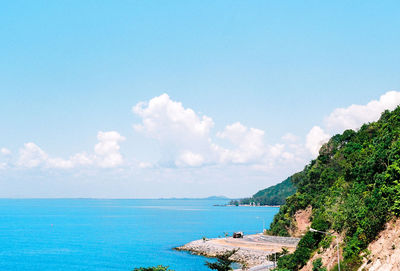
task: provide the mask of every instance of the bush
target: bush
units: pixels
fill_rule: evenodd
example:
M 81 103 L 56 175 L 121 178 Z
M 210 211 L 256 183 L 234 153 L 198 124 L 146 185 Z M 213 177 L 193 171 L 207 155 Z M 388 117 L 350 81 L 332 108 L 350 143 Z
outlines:
M 325 271 L 328 270 L 324 267 L 322 267 L 322 259 L 320 258 L 317 259 L 313 261 L 313 266 L 312 271 Z
M 234 249 L 236 250 L 229 251 L 221 255 L 217 256 L 217 262 L 214 263 L 210 262 L 206 262 L 205 265 L 211 269 L 213 270 L 222 271 L 226 271 L 233 270 L 231 266 L 231 264 L 235 261 L 233 261 L 229 259 L 232 255 L 238 251 L 238 249 Z

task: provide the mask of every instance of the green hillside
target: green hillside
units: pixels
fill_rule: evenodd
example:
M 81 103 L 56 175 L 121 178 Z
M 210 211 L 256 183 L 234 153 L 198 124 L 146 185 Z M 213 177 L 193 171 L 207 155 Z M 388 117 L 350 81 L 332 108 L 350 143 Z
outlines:
M 297 210 L 304 209 L 312 205 L 312 228 L 324 231 L 332 231 L 342 234 L 345 238 L 341 245 L 344 262 L 341 270 L 356 270 L 360 263 L 361 255 L 369 244 L 383 228 L 386 222 L 395 216 L 400 215 L 400 107 L 391 112 L 385 110 L 379 121 L 364 125 L 357 131 L 347 130 L 342 134 L 333 136 L 328 143 L 321 148 L 318 158 L 312 161 L 300 172 L 292 176 L 291 180 L 297 188 L 297 192 L 286 200 L 286 204 L 282 205 L 279 212 L 275 217 L 270 227 L 270 234 L 288 236 L 288 230 L 293 224 L 293 216 Z M 307 232 L 301 240 L 295 252 L 281 257 L 278 263 L 280 270 L 298 270 L 307 262 L 314 251 L 332 240 L 324 238 L 323 234 Z
M 296 192 L 296 189 L 292 182 L 290 177 L 278 184 L 259 191 L 250 198 L 241 199 L 239 202 L 241 204 L 247 204 L 254 203 L 262 205 L 281 205 L 285 203 L 286 198 L 292 195 Z

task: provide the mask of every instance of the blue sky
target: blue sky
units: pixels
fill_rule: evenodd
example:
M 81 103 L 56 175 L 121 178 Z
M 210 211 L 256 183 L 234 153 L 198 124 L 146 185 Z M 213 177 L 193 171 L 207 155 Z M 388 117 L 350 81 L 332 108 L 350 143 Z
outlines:
M 400 18 L 398 1 L 285 1 L 9 1 L 3 3 L 0 12 L 0 123 L 3 131 L 0 135 L 0 147 L 5 149 L 1 162 L 0 177 L 0 197 L 136 197 L 203 196 L 218 194 L 230 196 L 247 196 L 259 189 L 276 183 L 300 169 L 315 156 L 315 148 L 329 136 L 346 128 L 356 129 L 362 122 L 375 120 L 381 110 L 397 105 L 398 93 L 388 91 L 400 91 Z M 84 165 L 70 158 L 83 152 L 89 163 Z M 143 108 L 147 113 L 141 115 L 131 109 L 140 102 L 146 102 Z M 167 119 L 155 117 L 156 112 L 163 114 L 172 108 L 177 109 L 174 115 L 168 115 Z M 160 125 L 152 130 L 144 124 L 144 119 Z M 194 130 L 184 138 L 185 130 L 200 126 L 206 130 Z M 158 101 L 160 105 L 150 108 L 149 101 Z M 99 132 L 113 132 L 118 133 L 100 136 Z M 211 122 L 201 122 L 203 116 L 210 118 Z M 142 130 L 132 127 L 142 123 Z M 285 137 L 290 132 L 292 139 Z

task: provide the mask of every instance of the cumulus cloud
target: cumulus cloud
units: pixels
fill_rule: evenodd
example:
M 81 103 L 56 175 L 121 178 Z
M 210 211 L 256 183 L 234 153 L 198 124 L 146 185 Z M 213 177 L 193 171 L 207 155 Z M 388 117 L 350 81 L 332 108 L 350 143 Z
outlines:
M 314 157 L 317 157 L 319 153 L 319 149 L 320 149 L 322 145 L 328 141 L 330 137 L 330 135 L 324 132 L 322 128 L 318 126 L 314 126 L 309 132 L 306 137 L 306 147 Z
M 391 91 L 384 94 L 378 100 L 374 100 L 365 105 L 352 105 L 348 107 L 335 109 L 329 116 L 325 118 L 323 127 L 315 126 L 308 132 L 304 141 L 292 133 L 288 133 L 281 137 L 280 142 L 273 144 L 266 142 L 264 130 L 248 127 L 239 122 L 228 125 L 220 132 L 213 132 L 214 122 L 211 118 L 190 108 L 185 108 L 180 102 L 172 100 L 166 93 L 144 102 L 139 102 L 131 110 L 140 118 L 140 122 L 134 125 L 134 130 L 150 138 L 157 140 L 161 149 L 161 160 L 155 164 L 143 162 L 137 164 L 137 168 L 172 167 L 200 167 L 206 165 L 224 165 L 229 164 L 250 165 L 256 168 L 273 169 L 278 165 L 287 166 L 291 163 L 303 163 L 310 158 L 310 154 L 315 158 L 318 154 L 320 147 L 330 138 L 330 134 L 342 131 L 349 128 L 356 129 L 364 123 L 377 120 L 382 112 L 386 109 L 393 110 L 400 102 L 400 92 Z M 20 149 L 18 158 L 13 164 L 22 167 L 31 168 L 36 167 L 65 169 L 79 167 L 92 167 L 111 168 L 124 165 L 124 160 L 120 150 L 120 144 L 126 139 L 115 131 L 101 132 L 97 134 L 98 143 L 94 147 L 93 153 L 80 152 L 66 159 L 51 156 L 34 143 L 27 143 Z M 11 152 L 5 148 L 1 148 L 0 153 L 7 162 L 12 161 Z
M 70 160 L 71 159 L 67 160 L 60 158 L 49 158 L 45 161 L 46 163 L 46 167 L 53 168 L 68 169 L 72 168 L 77 165 L 74 161 Z
M 23 148 L 20 149 L 19 154 L 19 158 L 16 165 L 29 168 L 37 167 L 44 164 L 47 160 L 48 159 L 48 155 L 38 146 L 34 143 L 30 142 L 29 143 L 25 143 Z
M 272 157 L 277 157 L 283 154 L 285 146 L 284 144 L 278 144 L 280 143 L 273 145 L 269 147 L 269 152 Z
M 123 162 L 123 158 L 119 151 L 120 149 L 119 142 L 124 141 L 125 137 L 121 136 L 118 132 L 113 131 L 109 132 L 102 132 L 100 131 L 97 136 L 99 143 L 96 144 L 94 149 L 96 161 L 100 167 L 115 167 L 121 165 Z
M 314 126 L 309 132 L 306 137 L 306 148 L 309 150 L 313 157 L 317 157 L 320 147 L 327 142 L 331 135 L 342 132 L 347 129 L 358 129 L 362 124 L 370 122 L 377 121 L 384 110 L 394 110 L 400 103 L 400 92 L 390 91 L 380 96 L 379 100 L 373 100 L 364 105 L 351 105 L 345 108 L 338 108 L 336 109 L 324 119 L 324 129 L 318 126 Z
M 1 154 L 6 156 L 11 155 L 11 151 L 8 149 L 3 147 L 3 148 L 0 149 L 0 152 Z
M 138 164 L 139 168 L 143 169 L 152 168 L 153 168 L 154 165 L 152 163 L 148 162 L 141 162 Z
M 141 102 L 133 107 L 133 112 L 142 118 L 142 124 L 135 125 L 134 128 L 138 131 L 144 132 L 152 137 L 163 140 L 170 140 L 174 141 L 177 136 L 182 137 L 184 134 L 186 138 L 190 136 L 199 137 L 207 137 L 214 124 L 211 118 L 204 115 L 200 116 L 191 109 L 189 108 L 184 108 L 181 103 L 171 100 L 167 94 L 163 94 L 154 98 L 153 98 L 148 102 Z
M 133 107 L 133 112 L 142 119 L 140 123 L 133 126 L 136 131 L 156 140 L 160 143 L 162 155 L 159 165 L 170 167 L 199 167 L 204 165 L 227 164 L 256 165 L 268 164 L 269 167 L 277 162 L 295 161 L 298 151 L 285 144 L 276 144 L 270 145 L 265 142 L 265 132 L 260 129 L 248 127 L 239 122 L 228 125 L 220 132 L 212 133 L 214 122 L 210 117 L 197 113 L 192 109 L 184 107 L 180 102 L 174 101 L 165 93 L 146 102 L 141 102 Z M 299 139 L 292 134 L 288 134 L 283 138 L 292 145 Z M 219 144 L 217 144 L 214 137 L 218 139 Z
M 17 167 L 32 168 L 38 167 L 49 168 L 68 169 L 81 166 L 88 166 L 92 165 L 107 168 L 119 166 L 123 163 L 123 158 L 119 151 L 120 149 L 119 142 L 124 141 L 125 137 L 121 136 L 118 132 L 113 131 L 109 132 L 102 132 L 100 131 L 97 136 L 99 142 L 94 146 L 94 154 L 91 155 L 84 152 L 75 154 L 68 159 L 65 159 L 57 157 L 52 157 L 44 151 L 37 145 L 31 142 L 24 144 L 24 147 L 20 149 L 18 159 L 16 163 Z
M 373 100 L 365 105 L 352 105 L 348 107 L 344 108 L 338 108 L 333 111 L 328 117 L 326 117 L 324 122 L 328 130 L 334 133 L 342 132 L 347 129 L 355 129 L 359 128 L 362 124 L 378 120 L 382 112 L 386 110 L 392 110 L 396 108 L 400 103 L 400 92 L 393 91 L 389 91 L 380 97 L 379 100 Z
M 243 163 L 247 163 L 254 162 L 259 159 L 265 154 L 266 148 L 264 141 L 264 131 L 258 129 L 252 128 L 248 128 L 237 121 L 235 124 L 229 125 L 225 127 L 224 131 L 217 133 L 217 137 L 224 139 L 228 139 L 233 144 L 234 148 L 230 149 L 224 149 L 220 150 L 220 159 L 222 162 Z
M 183 151 L 178 157 L 175 162 L 176 166 L 187 166 L 196 167 L 201 166 L 204 162 L 204 157 L 200 154 L 194 153 L 190 151 Z
M 162 149 L 162 156 L 163 163 L 176 166 L 198 166 L 211 159 L 212 146 L 210 136 L 210 131 L 214 124 L 213 120 L 208 116 L 197 114 L 192 108 L 184 108 L 181 102 L 173 101 L 166 93 L 154 98 L 147 102 L 141 102 L 134 106 L 132 111 L 142 119 L 142 123 L 134 125 L 135 130 L 159 141 Z
M 86 166 L 93 165 L 95 160 L 93 156 L 94 155 L 90 155 L 85 152 L 81 152 L 74 155 L 70 158 L 71 162 L 75 165 L 79 165 Z
M 291 133 L 286 133 L 286 134 L 282 136 L 282 140 L 286 142 L 293 143 L 297 142 L 299 139 L 299 137 Z
M 76 164 L 73 160 L 69 159 L 67 160 L 60 158 L 55 158 L 51 157 L 44 151 L 38 146 L 34 143 L 30 142 L 23 145 L 25 146 L 19 150 L 19 157 L 16 164 L 20 167 L 31 168 L 40 167 L 51 168 L 55 168 L 66 169 L 74 167 Z

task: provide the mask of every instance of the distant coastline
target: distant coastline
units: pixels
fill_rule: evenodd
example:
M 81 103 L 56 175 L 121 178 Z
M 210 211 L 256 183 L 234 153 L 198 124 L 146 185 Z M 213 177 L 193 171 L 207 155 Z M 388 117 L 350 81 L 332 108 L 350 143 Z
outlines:
M 212 206 L 221 207 L 269 207 L 280 208 L 280 205 L 257 205 L 241 204 L 237 205 L 229 204 L 215 204 Z
M 234 199 L 223 196 L 208 196 L 210 197 L 198 198 L 180 198 L 176 197 L 162 198 L 157 198 L 155 199 L 162 200 L 234 200 Z
M 243 204 L 236 205 L 230 204 L 226 204 L 228 205 L 223 205 L 225 206 L 242 207 L 280 207 L 280 205 L 259 205 Z

